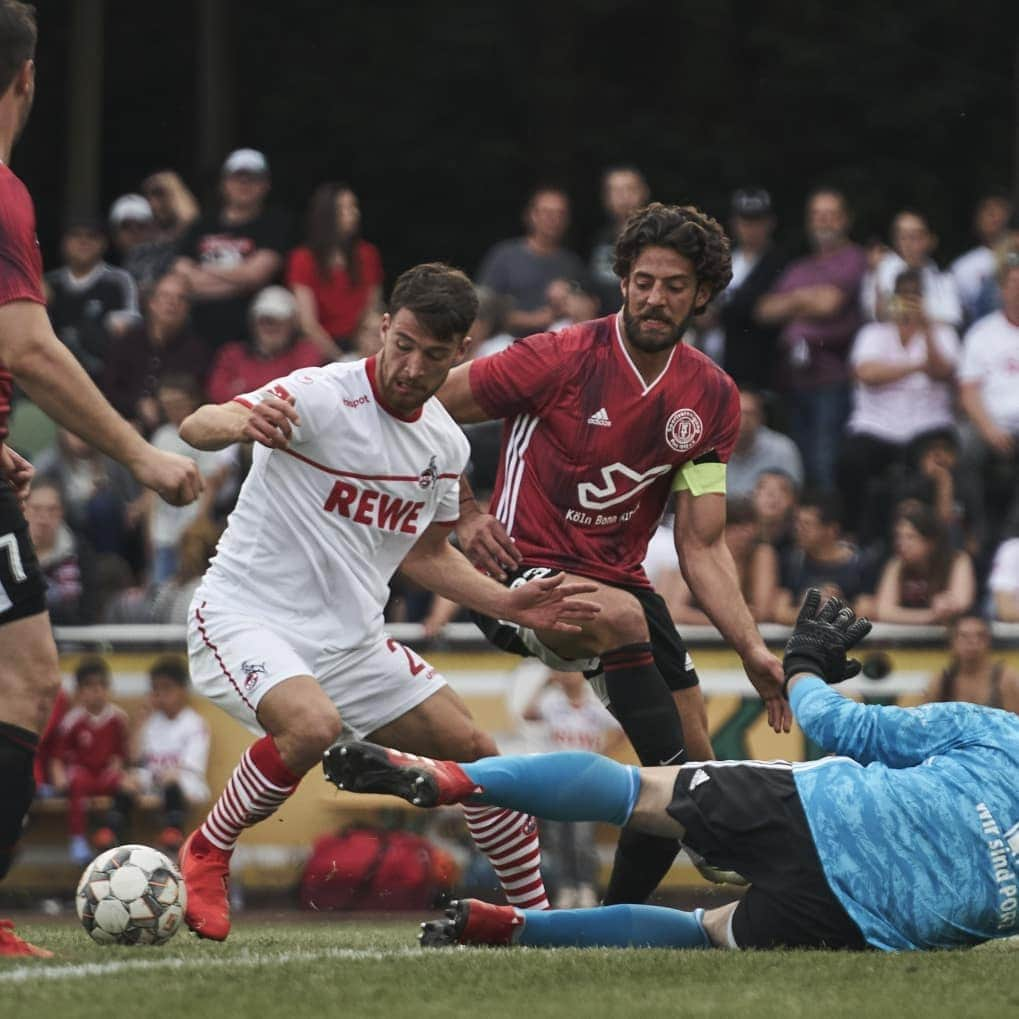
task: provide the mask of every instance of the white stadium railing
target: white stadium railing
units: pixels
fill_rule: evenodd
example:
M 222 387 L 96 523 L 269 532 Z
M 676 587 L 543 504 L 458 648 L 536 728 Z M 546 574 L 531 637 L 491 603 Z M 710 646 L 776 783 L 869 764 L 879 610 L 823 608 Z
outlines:
M 54 628 L 55 638 L 62 649 L 71 650 L 75 646 L 114 646 L 122 648 L 182 645 L 186 642 L 186 627 L 181 624 L 110 624 L 89 626 L 59 626 Z M 438 638 L 426 640 L 423 626 L 415 623 L 395 623 L 385 627 L 388 634 L 403 642 L 455 649 L 475 649 L 490 647 L 473 623 L 450 623 Z M 945 628 L 938 626 L 915 626 L 879 623 L 875 625 L 867 644 L 871 646 L 920 646 L 943 648 L 946 640 Z M 725 643 L 720 634 L 711 626 L 685 626 L 679 628 L 686 642 L 693 647 L 724 647 Z M 994 623 L 992 627 L 996 642 L 1003 647 L 1019 647 L 1019 624 Z M 773 624 L 762 624 L 759 629 L 768 644 L 777 645 L 784 643 L 791 631 L 789 627 Z

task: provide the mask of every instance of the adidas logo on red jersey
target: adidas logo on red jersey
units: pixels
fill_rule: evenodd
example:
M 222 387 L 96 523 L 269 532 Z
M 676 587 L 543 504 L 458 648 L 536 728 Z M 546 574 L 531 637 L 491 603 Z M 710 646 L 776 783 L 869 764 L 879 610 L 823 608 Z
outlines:
M 606 409 L 603 407 L 598 411 L 587 419 L 587 424 L 610 428 L 612 423 L 608 416 Z

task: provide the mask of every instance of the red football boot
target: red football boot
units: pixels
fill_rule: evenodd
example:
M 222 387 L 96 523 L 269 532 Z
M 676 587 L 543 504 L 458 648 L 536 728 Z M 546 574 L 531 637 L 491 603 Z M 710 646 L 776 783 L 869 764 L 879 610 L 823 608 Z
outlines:
M 36 946 L 15 935 L 13 922 L 9 920 L 0 920 L 0 957 L 24 957 L 53 958 L 53 952 Z
M 474 945 L 507 946 L 512 944 L 517 933 L 523 926 L 524 920 L 519 910 L 511 906 L 495 905 L 474 899 L 453 900 L 446 909 L 446 916 L 442 919 L 423 923 L 419 941 L 423 947 L 445 947 L 453 945 Z
M 323 765 L 326 777 L 341 789 L 354 792 L 381 793 L 398 796 L 416 806 L 427 807 L 464 802 L 483 790 L 455 762 L 436 760 L 382 747 L 370 742 L 335 743 L 324 755 Z
M 188 927 L 200 937 L 221 942 L 227 938 L 231 927 L 228 887 L 231 853 L 209 844 L 196 828 L 181 846 L 178 863 L 187 893 L 185 920 Z

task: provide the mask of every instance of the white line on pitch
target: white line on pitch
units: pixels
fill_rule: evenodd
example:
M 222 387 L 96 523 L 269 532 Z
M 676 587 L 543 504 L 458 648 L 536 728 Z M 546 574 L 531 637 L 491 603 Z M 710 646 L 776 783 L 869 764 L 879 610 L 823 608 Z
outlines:
M 171 957 L 159 959 L 128 960 L 48 966 L 42 965 L 23 965 L 0 973 L 0 983 L 18 983 L 106 976 L 114 974 L 160 970 L 184 969 L 189 970 L 240 967 L 256 967 L 269 964 L 330 960 L 353 961 L 380 961 L 410 958 L 426 958 L 428 954 L 419 948 L 409 947 L 389 950 L 378 950 L 339 948 L 310 952 L 244 953 L 236 956 L 208 958 L 196 957 Z

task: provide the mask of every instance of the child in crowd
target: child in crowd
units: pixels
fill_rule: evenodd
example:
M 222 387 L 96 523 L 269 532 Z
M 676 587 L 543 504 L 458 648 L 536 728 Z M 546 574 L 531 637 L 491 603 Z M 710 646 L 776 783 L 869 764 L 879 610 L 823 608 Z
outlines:
M 578 750 L 608 754 L 620 746 L 624 738 L 622 729 L 601 702 L 582 673 L 550 672 L 547 682 L 523 712 L 525 720 L 544 723 L 546 729 L 545 750 L 552 752 Z M 585 908 L 598 904 L 596 888 L 598 865 L 594 824 L 590 822 L 552 822 L 542 821 L 541 832 L 559 867 L 560 875 L 556 908 Z
M 206 774 L 209 749 L 209 733 L 206 723 L 189 704 L 189 678 L 186 663 L 176 655 L 158 659 L 150 670 L 150 708 L 137 734 L 136 758 L 138 765 L 132 777 L 134 788 L 140 793 L 161 795 L 163 803 L 163 830 L 159 839 L 160 847 L 174 853 L 182 843 L 186 812 L 189 807 L 206 802 L 209 796 Z
M 75 863 L 84 864 L 97 852 L 111 847 L 121 841 L 130 814 L 131 798 L 126 785 L 125 763 L 128 751 L 128 726 L 126 713 L 110 701 L 110 669 L 104 659 L 94 656 L 83 659 L 75 672 L 76 702 L 63 718 L 58 731 L 57 750 L 52 763 L 53 783 L 56 790 L 67 795 L 69 803 L 70 856 Z M 94 834 L 91 848 L 86 837 L 87 817 L 87 799 L 93 796 L 112 796 L 114 803 L 103 824 Z

